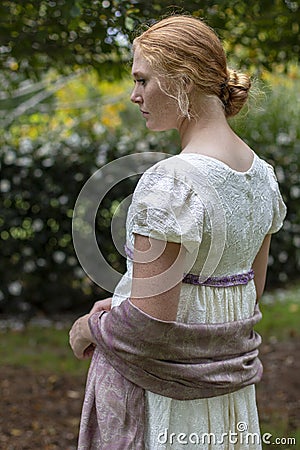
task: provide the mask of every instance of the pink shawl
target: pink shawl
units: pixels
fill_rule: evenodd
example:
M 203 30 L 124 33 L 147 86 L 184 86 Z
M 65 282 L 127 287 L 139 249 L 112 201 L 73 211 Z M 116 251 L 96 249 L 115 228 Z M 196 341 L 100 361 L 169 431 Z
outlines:
M 259 381 L 262 375 L 262 366 L 258 356 L 258 348 L 261 342 L 260 336 L 253 330 L 253 326 L 262 318 L 257 304 L 252 317 L 242 320 L 213 324 L 190 324 L 160 321 L 149 316 L 137 308 L 127 299 L 119 306 L 112 309 L 109 313 L 103 312 L 92 315 L 90 319 L 90 328 L 97 342 L 88 377 L 79 435 L 79 450 L 144 450 L 145 409 L 144 390 L 180 400 L 186 400 L 211 397 L 227 394 Z

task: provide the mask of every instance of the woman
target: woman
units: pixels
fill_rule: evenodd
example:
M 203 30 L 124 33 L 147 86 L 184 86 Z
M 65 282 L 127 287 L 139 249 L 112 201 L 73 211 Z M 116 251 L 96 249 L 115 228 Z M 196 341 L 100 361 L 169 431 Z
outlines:
M 272 167 L 258 157 L 230 128 L 226 119 L 238 113 L 247 100 L 250 83 L 248 76 L 228 69 L 223 48 L 215 33 L 200 20 L 186 16 L 171 16 L 155 24 L 135 39 L 133 46 L 134 56 L 132 70 L 135 85 L 130 99 L 139 107 L 148 128 L 154 131 L 178 130 L 181 143 L 180 154 L 157 164 L 143 175 L 135 191 L 127 220 L 127 234 L 128 270 L 117 287 L 112 298 L 96 303 L 90 313 L 76 321 L 70 333 L 70 342 L 76 356 L 82 358 L 91 354 L 96 347 L 90 372 L 81 426 L 80 448 L 107 448 L 91 430 L 101 426 L 96 401 L 91 395 L 92 374 L 97 372 L 96 352 L 102 341 L 97 332 L 101 311 L 118 311 L 124 300 L 130 298 L 131 312 L 140 314 L 141 320 L 155 319 L 154 324 L 170 324 L 174 327 L 180 324 L 228 324 L 246 320 L 253 316 L 256 304 L 264 289 L 271 235 L 280 229 L 286 212 Z M 145 448 L 151 450 L 188 448 L 215 449 L 261 449 L 254 383 L 247 382 L 243 386 L 215 395 L 183 396 L 183 401 L 154 389 L 145 391 L 145 428 L 143 434 L 143 446 L 134 443 L 123 445 L 124 449 Z M 109 449 L 120 448 L 111 438 Z M 168 349 L 169 342 L 162 338 L 160 345 Z M 141 335 L 136 342 L 137 348 L 142 340 Z

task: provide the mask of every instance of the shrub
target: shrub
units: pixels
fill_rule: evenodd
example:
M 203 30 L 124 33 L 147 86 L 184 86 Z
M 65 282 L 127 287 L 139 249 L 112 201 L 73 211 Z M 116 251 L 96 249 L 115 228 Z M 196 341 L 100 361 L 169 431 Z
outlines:
M 282 229 L 272 237 L 267 280 L 267 289 L 299 279 L 300 259 L 300 211 L 299 207 L 300 189 L 300 97 L 299 93 L 300 81 L 279 76 L 272 78 L 272 85 L 267 84 L 261 88 L 266 96 L 260 105 L 253 105 L 249 112 L 243 117 L 234 121 L 233 126 L 236 130 L 261 157 L 266 160 L 274 167 L 283 197 L 287 207 L 287 215 Z
M 39 311 L 48 313 L 70 310 L 85 310 L 98 298 L 102 298 L 109 294 L 93 283 L 81 269 L 74 251 L 71 232 L 73 210 L 78 195 L 85 182 L 97 168 L 123 155 L 140 151 L 157 151 L 175 154 L 178 148 L 176 134 L 147 133 L 142 122 L 138 127 L 137 117 L 130 106 L 122 114 L 122 127 L 105 128 L 96 122 L 81 124 L 69 135 L 54 139 L 51 130 L 43 135 L 39 134 L 33 137 L 19 135 L 11 128 L 2 135 L 0 160 L 1 168 L 0 232 L 1 242 L 0 312 L 23 312 L 29 315 Z M 300 212 L 299 208 L 300 184 L 300 147 L 299 142 L 300 126 L 299 82 L 295 81 L 288 85 L 274 84 L 267 94 L 263 107 L 253 108 L 245 115 L 233 122 L 233 126 L 237 131 L 259 155 L 274 165 L 288 212 L 284 227 L 272 239 L 267 286 L 271 288 L 297 279 L 300 265 Z M 113 189 L 101 204 L 97 217 L 97 235 L 99 244 L 109 263 L 121 273 L 125 268 L 125 260 L 115 249 L 110 234 L 110 223 L 116 204 L 132 193 L 136 180 L 128 179 Z

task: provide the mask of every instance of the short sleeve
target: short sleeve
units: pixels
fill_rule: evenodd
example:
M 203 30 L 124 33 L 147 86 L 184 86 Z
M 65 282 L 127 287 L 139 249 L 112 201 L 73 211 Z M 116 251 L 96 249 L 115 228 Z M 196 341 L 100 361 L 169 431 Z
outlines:
M 203 220 L 204 210 L 202 202 L 185 175 L 180 172 L 179 167 L 175 168 L 171 165 L 158 163 L 143 174 L 135 190 L 132 201 L 131 208 L 130 228 L 133 233 L 149 236 L 155 239 L 178 243 L 184 245 L 188 252 L 193 252 L 198 249 L 202 239 Z
M 280 192 L 278 183 L 273 167 L 270 165 L 268 165 L 269 178 L 272 195 L 273 214 L 273 218 L 271 226 L 267 234 L 273 234 L 280 230 L 283 224 L 284 219 L 286 215 L 287 209 Z

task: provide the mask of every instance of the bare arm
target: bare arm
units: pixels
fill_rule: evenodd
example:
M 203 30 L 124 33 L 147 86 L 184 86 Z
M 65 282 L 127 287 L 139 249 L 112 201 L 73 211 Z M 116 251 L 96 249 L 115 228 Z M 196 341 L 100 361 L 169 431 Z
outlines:
M 183 274 L 183 265 L 185 250 L 180 244 L 161 241 L 137 234 L 135 235 L 134 258 L 132 288 L 130 301 L 140 309 L 151 316 L 164 321 L 175 321 L 176 317 Z
M 259 300 L 263 293 L 265 285 L 267 269 L 269 252 L 270 245 L 271 239 L 271 235 L 267 235 L 264 240 L 260 249 L 255 258 L 252 266 L 255 274 L 254 279 L 257 295 L 257 300 Z

